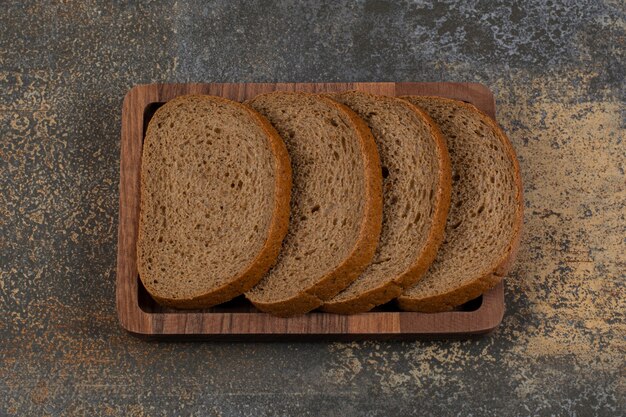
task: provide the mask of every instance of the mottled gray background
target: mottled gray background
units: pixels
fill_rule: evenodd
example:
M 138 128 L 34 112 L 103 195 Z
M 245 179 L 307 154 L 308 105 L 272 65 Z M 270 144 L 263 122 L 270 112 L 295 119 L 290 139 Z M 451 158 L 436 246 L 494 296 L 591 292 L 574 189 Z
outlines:
M 621 0 L 589 1 L 537 0 L 524 2 L 457 0 L 443 2 L 329 1 L 298 5 L 283 1 L 140 1 L 0 1 L 0 9 L 0 246 L 1 250 L 0 307 L 0 415 L 167 415 L 258 416 L 269 415 L 394 416 L 415 414 L 444 416 L 625 415 L 626 214 L 624 172 L 626 10 Z M 480 340 L 448 342 L 280 343 L 146 343 L 126 334 L 118 325 L 114 303 L 121 99 L 134 84 L 156 82 L 369 81 L 481 81 L 497 95 L 498 119 L 518 150 L 526 192 L 525 233 L 517 264 L 506 282 L 507 313 L 498 331 Z

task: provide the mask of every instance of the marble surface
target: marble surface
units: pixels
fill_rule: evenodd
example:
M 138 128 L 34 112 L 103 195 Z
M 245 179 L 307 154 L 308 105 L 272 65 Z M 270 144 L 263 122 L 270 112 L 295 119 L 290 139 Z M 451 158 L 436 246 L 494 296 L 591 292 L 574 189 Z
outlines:
M 626 7 L 618 0 L 591 1 L 537 0 L 522 2 L 493 1 L 395 2 L 381 0 L 305 2 L 241 1 L 3 1 L 0 7 L 0 312 L 0 415 L 208 415 L 212 416 L 351 415 L 381 416 L 420 415 L 453 416 L 626 415 L 626 283 L 625 96 Z M 484 83 L 497 94 L 498 118 L 518 152 L 525 189 L 525 229 L 518 259 L 506 283 L 507 310 L 502 325 L 490 336 L 468 341 L 328 343 L 147 343 L 126 334 L 117 323 L 114 300 L 117 227 L 121 101 L 128 88 L 141 82 L 196 82 L 329 81 L 468 81 Z

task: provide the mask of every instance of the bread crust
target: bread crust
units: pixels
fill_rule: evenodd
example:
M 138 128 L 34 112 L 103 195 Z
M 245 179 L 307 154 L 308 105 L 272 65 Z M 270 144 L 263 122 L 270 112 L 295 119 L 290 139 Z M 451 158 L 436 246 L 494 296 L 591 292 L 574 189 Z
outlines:
M 380 160 L 375 142 L 370 130 L 363 120 L 347 107 L 329 98 L 309 93 L 299 92 L 292 92 L 288 94 L 303 95 L 314 95 L 339 111 L 345 114 L 353 126 L 357 134 L 364 163 L 365 197 L 364 211 L 357 240 L 349 255 L 332 271 L 321 277 L 314 286 L 307 288 L 290 298 L 269 302 L 255 300 L 252 294 L 246 292 L 246 297 L 260 310 L 272 314 L 285 317 L 303 314 L 321 306 L 326 301 L 346 287 L 358 277 L 371 261 L 375 253 L 382 226 L 382 180 Z
M 137 251 L 137 265 L 140 277 L 146 289 L 158 303 L 165 306 L 183 309 L 190 309 L 207 308 L 227 301 L 243 293 L 253 287 L 276 261 L 281 247 L 282 241 L 288 231 L 292 177 L 291 165 L 286 147 L 282 139 L 270 123 L 261 115 L 249 107 L 243 104 L 220 97 L 203 95 L 183 95 L 169 101 L 169 103 L 193 99 L 209 100 L 226 103 L 244 110 L 250 117 L 263 131 L 268 139 L 268 144 L 274 157 L 274 166 L 276 178 L 274 189 L 274 206 L 270 223 L 265 242 L 261 249 L 252 262 L 231 278 L 223 285 L 208 292 L 185 299 L 171 298 L 161 295 L 152 288 L 148 270 L 144 266 Z M 141 239 L 143 235 L 142 223 L 140 220 L 138 235 L 138 247 L 142 244 Z M 142 163 L 141 176 L 141 189 L 144 189 L 144 171 Z M 154 127 L 152 120 L 147 127 L 146 138 Z M 146 208 L 140 203 L 140 219 L 142 218 L 141 212 Z
M 493 130 L 503 145 L 513 164 L 516 190 L 517 208 L 516 217 L 513 224 L 513 233 L 508 245 L 499 258 L 488 268 L 481 273 L 476 275 L 470 282 L 446 292 L 422 298 L 416 298 L 406 295 L 402 295 L 396 299 L 400 309 L 408 311 L 435 312 L 448 311 L 477 297 L 498 284 L 509 271 L 515 259 L 520 244 L 523 221 L 523 190 L 518 159 L 510 140 L 494 120 L 486 114 L 471 104 L 451 99 L 433 96 L 419 98 L 430 99 L 463 107 L 473 112 Z M 410 100 L 412 96 L 404 96 Z
M 392 97 L 385 98 L 399 101 L 429 126 L 431 135 L 435 143 L 437 152 L 438 170 L 438 185 L 435 197 L 435 207 L 431 218 L 432 224 L 422 250 L 411 265 L 399 275 L 391 278 L 386 282 L 348 299 L 337 301 L 330 300 L 323 305 L 321 309 L 327 312 L 342 314 L 355 314 L 369 311 L 376 306 L 386 303 L 401 295 L 404 289 L 418 282 L 427 270 L 435 258 L 439 247 L 443 241 L 446 221 L 450 205 L 452 184 L 450 159 L 445 141 L 436 123 L 420 108 L 403 99 Z M 360 92 L 360 93 L 375 97 L 375 94 Z

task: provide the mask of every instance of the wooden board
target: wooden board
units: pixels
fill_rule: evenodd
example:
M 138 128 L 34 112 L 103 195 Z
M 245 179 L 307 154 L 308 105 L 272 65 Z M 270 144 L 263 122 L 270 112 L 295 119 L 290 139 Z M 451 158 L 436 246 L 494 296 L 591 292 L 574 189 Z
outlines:
M 181 311 L 164 308 L 155 303 L 143 287 L 138 276 L 135 254 L 139 213 L 139 181 L 142 146 L 145 129 L 150 118 L 161 104 L 179 95 L 188 94 L 212 94 L 242 101 L 258 94 L 277 90 L 319 92 L 334 92 L 354 89 L 387 95 L 434 95 L 458 99 L 472 103 L 495 119 L 495 101 L 492 93 L 483 85 L 471 83 L 226 83 L 222 84 L 156 84 L 135 86 L 124 98 L 122 114 L 120 181 L 120 199 L 116 294 L 118 314 L 122 327 L 133 334 L 155 338 L 226 340 L 308 340 L 331 339 L 342 340 L 365 339 L 400 339 L 466 337 L 491 331 L 501 322 L 504 311 L 504 296 L 502 284 L 455 311 L 431 314 L 397 311 L 392 303 L 363 314 L 348 316 L 316 312 L 293 318 L 278 318 L 258 311 L 242 297 L 211 309 L 190 311 Z

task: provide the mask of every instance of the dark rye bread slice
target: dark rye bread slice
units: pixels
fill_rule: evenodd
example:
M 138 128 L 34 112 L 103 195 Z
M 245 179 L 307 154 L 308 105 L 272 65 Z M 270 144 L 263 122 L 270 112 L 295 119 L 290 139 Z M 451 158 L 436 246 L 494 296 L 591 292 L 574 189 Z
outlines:
M 227 301 L 251 288 L 275 262 L 288 227 L 291 180 L 291 167 L 284 143 L 269 123 L 255 111 L 239 103 L 217 97 L 195 95 L 175 98 L 161 107 L 150 121 L 143 146 L 141 173 L 141 203 L 137 250 L 138 273 L 146 289 L 159 304 L 178 308 L 204 308 Z
M 247 103 L 266 117 L 274 125 L 285 141 L 293 166 L 294 176 L 289 230 L 276 265 L 246 296 L 260 310 L 282 316 L 289 316 L 305 313 L 318 307 L 352 282 L 365 268 L 373 257 L 380 233 L 382 212 L 381 169 L 375 143 L 365 123 L 346 107 L 328 98 L 306 93 L 275 92 L 258 96 Z
M 521 179 L 516 155 L 507 137 L 492 119 L 471 105 L 459 101 L 435 97 L 419 97 L 413 96 L 404 98 L 421 107 L 438 123 L 447 142 L 452 164 L 453 180 L 451 206 L 446 227 L 444 242 L 440 248 L 436 259 L 423 279 L 403 293 L 398 299 L 400 308 L 405 310 L 431 312 L 450 310 L 476 297 L 497 284 L 508 271 L 518 247 L 522 223 L 523 207 Z
M 323 305 L 322 310 L 329 312 L 351 314 L 368 311 L 375 306 L 388 302 L 400 295 L 404 289 L 418 281 L 436 256 L 437 250 L 443 239 L 443 234 L 450 202 L 451 178 L 450 162 L 445 144 L 437 126 L 424 112 L 408 102 L 397 98 L 354 91 L 330 96 L 349 107 L 365 120 L 372 132 L 379 150 L 383 175 L 383 222 L 381 236 L 374 259 L 365 271 L 348 287 Z

